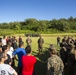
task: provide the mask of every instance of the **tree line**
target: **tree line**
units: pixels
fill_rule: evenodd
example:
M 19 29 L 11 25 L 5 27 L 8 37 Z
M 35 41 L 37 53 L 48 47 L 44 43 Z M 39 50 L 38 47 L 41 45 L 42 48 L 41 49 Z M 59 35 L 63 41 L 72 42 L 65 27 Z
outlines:
M 20 30 L 29 30 L 37 32 L 42 31 L 46 31 L 46 32 L 51 30 L 58 31 L 66 32 L 67 30 L 67 32 L 71 30 L 76 30 L 76 18 L 73 18 L 71 15 L 71 17 L 67 19 L 63 18 L 59 19 L 45 20 L 38 20 L 34 18 L 30 18 L 23 20 L 25 21 L 16 22 L 4 23 L 0 23 L 0 29 L 7 29 Z

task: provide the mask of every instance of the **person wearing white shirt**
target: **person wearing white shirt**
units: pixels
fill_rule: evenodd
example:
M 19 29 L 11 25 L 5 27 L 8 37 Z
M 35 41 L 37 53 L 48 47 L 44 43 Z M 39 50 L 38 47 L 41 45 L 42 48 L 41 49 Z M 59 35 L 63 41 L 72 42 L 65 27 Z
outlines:
M 11 56 L 9 57 L 12 58 L 13 57 L 12 53 L 13 55 L 14 50 L 12 46 L 8 45 L 8 50 L 7 54 Z
M 3 35 L 2 42 L 2 46 L 7 44 L 6 41 L 5 35 L 4 37 Z
M 0 75 L 18 75 L 16 71 L 9 65 L 8 64 L 4 64 L 5 58 L 5 57 L 1 51 L 0 53 Z

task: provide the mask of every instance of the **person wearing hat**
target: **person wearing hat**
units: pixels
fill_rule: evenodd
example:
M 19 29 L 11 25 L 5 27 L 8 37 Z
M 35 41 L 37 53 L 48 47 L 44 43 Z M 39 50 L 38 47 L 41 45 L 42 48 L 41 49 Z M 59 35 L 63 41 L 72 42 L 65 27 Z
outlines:
M 48 58 L 47 63 L 47 71 L 46 75 L 62 75 L 64 67 L 63 63 L 61 59 L 57 54 L 57 51 L 55 47 L 53 47 L 55 46 L 51 44 L 49 50 L 50 57 Z

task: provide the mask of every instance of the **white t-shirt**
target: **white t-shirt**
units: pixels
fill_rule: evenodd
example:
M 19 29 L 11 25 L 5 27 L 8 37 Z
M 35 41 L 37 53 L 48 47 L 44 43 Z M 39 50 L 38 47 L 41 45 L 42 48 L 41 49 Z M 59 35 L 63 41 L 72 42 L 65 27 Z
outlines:
M 2 45 L 6 45 L 6 39 L 2 39 Z
M 15 71 L 10 65 L 6 64 L 0 64 L 0 75 L 11 75 L 9 74 L 13 75 Z
M 12 55 L 14 51 L 13 47 L 10 47 L 10 50 L 6 53 L 11 56 L 9 57 L 12 58 L 14 56 Z

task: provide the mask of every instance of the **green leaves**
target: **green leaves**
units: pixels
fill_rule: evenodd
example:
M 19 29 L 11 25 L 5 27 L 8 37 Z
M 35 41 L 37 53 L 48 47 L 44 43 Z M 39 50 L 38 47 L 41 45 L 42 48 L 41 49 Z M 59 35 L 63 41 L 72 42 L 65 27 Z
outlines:
M 46 33 L 44 32 L 49 33 L 52 29 L 52 31 L 57 32 L 58 31 L 65 32 L 69 32 L 69 29 L 71 31 L 72 30 L 76 30 L 76 18 L 74 18 L 71 16 L 71 17 L 67 19 L 63 18 L 59 19 L 48 20 L 50 21 L 46 20 L 38 20 L 34 18 L 29 18 L 24 21 L 20 22 L 16 21 L 18 22 L 3 23 L 0 23 L 0 29 L 7 29 L 20 30 L 28 30 L 36 32 L 42 32 Z

